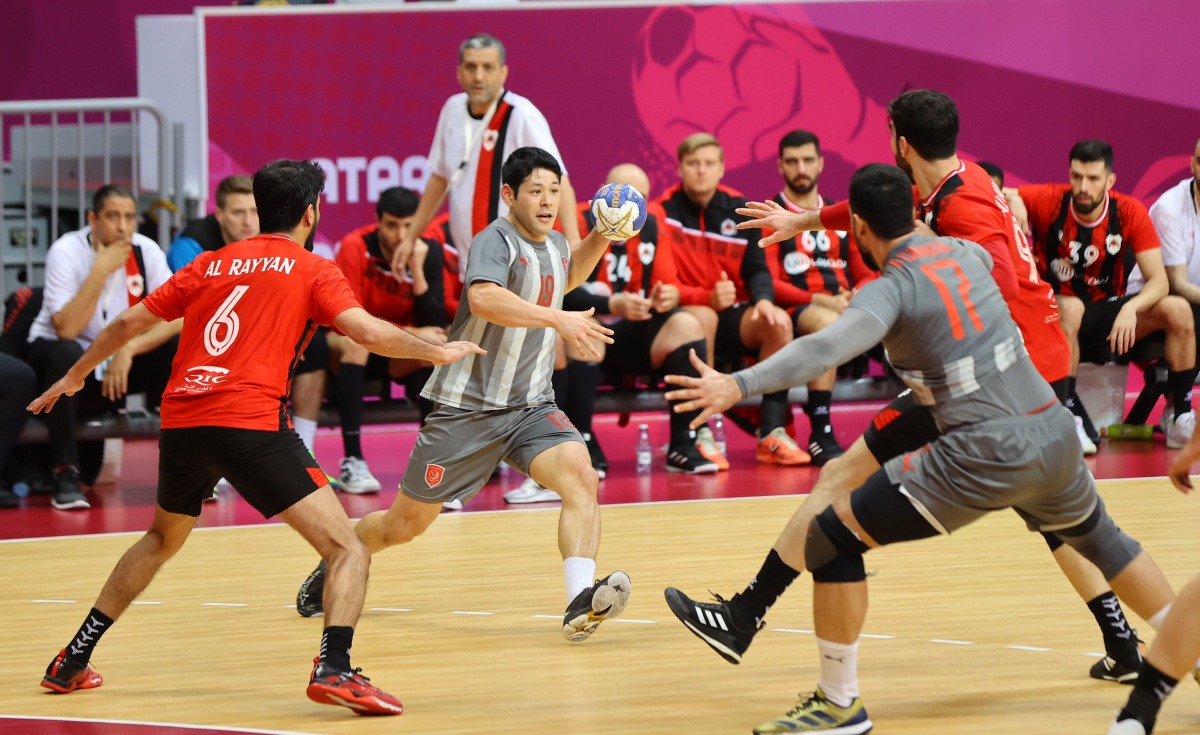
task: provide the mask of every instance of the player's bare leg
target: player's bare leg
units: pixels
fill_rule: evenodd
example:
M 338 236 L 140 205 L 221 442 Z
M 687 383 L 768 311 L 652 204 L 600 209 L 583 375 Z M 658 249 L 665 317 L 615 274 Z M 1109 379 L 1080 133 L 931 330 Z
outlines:
M 372 554 L 389 547 L 409 542 L 426 531 L 440 513 L 442 507 L 440 502 L 430 503 L 415 500 L 401 491 L 391 506 L 386 510 L 373 512 L 363 517 L 355 528 L 357 534 Z

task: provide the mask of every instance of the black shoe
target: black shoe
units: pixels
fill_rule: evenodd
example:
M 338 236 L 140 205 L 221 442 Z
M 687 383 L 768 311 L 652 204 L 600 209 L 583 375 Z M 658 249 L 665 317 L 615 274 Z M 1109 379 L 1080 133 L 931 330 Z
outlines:
M 584 433 L 582 435 L 589 452 L 592 467 L 597 473 L 600 479 L 605 479 L 609 467 L 609 463 L 603 451 L 594 435 L 590 433 Z
M 87 663 L 81 664 L 66 657 L 66 650 L 63 648 L 47 668 L 43 679 L 40 685 L 57 693 L 64 694 L 80 689 L 88 689 L 100 686 L 103 682 L 103 678 Z
M 735 665 L 740 663 L 743 655 L 751 643 L 758 629 L 752 625 L 746 626 L 740 623 L 732 608 L 732 600 L 726 600 L 715 594 L 716 603 L 703 603 L 692 600 L 676 588 L 666 588 L 665 593 L 666 601 L 673 614 L 692 632 L 704 641 L 727 661 Z
M 323 592 L 327 568 L 327 563 L 323 559 L 302 584 L 299 589 L 296 600 L 296 608 L 299 615 L 307 618 L 323 616 Z
M 673 444 L 669 447 L 666 462 L 668 472 L 691 474 L 709 474 L 718 472 L 719 468 L 717 464 L 704 457 L 698 450 L 690 438 L 686 443 L 678 444 Z
M 0 509 L 9 508 L 15 508 L 20 506 L 20 498 L 9 488 L 8 483 L 0 482 Z
M 1119 650 L 1111 651 L 1090 668 L 1089 674 L 1092 678 L 1124 684 L 1133 685 L 1137 681 L 1143 659 L 1142 650 L 1145 644 L 1137 636 L 1137 630 L 1132 630 L 1133 638 Z
M 566 609 L 563 622 L 563 635 L 572 642 L 580 642 L 590 637 L 604 620 L 618 617 L 626 608 L 631 592 L 631 581 L 628 575 L 621 571 L 615 571 L 597 582 L 591 587 L 580 592 Z
M 75 469 L 71 468 L 55 474 L 55 491 L 51 503 L 53 508 L 60 510 L 89 509 L 91 506 L 81 489 L 80 484 L 79 474 Z
M 815 433 L 810 436 L 810 443 L 808 447 L 808 452 L 812 459 L 812 466 L 822 466 L 837 457 L 842 456 L 845 452 L 844 448 L 838 443 L 832 432 Z

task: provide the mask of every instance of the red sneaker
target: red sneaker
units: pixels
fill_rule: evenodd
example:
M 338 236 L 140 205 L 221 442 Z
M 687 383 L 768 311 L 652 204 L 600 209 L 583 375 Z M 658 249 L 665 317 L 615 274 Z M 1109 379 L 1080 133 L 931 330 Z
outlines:
M 794 440 L 782 426 L 773 430 L 770 434 L 759 441 L 756 454 L 757 462 L 764 464 L 774 464 L 786 466 L 798 466 L 810 464 L 812 460 L 810 455 L 798 446 Z
M 369 683 L 369 679 L 360 674 L 361 668 L 348 672 L 338 672 L 322 665 L 319 657 L 314 660 L 314 670 L 306 692 L 309 699 L 320 704 L 339 705 L 349 708 L 356 714 L 365 716 L 378 715 L 401 715 L 404 707 L 398 699 Z
M 88 689 L 100 686 L 103 682 L 102 676 L 87 664 L 81 665 L 67 658 L 63 648 L 47 668 L 40 686 L 62 694 L 69 693 L 78 689 Z

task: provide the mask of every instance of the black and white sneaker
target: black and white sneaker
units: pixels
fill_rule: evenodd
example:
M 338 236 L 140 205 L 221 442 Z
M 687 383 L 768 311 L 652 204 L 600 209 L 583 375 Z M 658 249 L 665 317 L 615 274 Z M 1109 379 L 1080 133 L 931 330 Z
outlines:
M 673 444 L 669 447 L 666 459 L 666 467 L 668 472 L 688 474 L 709 474 L 718 472 L 719 468 L 717 464 L 709 460 L 702 455 L 690 439 L 687 443 Z
M 812 466 L 823 466 L 831 460 L 844 454 L 845 450 L 838 442 L 832 432 L 815 433 L 810 436 L 810 442 L 808 446 L 808 452 L 812 459 Z
M 55 490 L 50 505 L 57 510 L 83 510 L 91 508 L 90 504 L 81 488 L 79 472 L 72 468 L 55 474 Z
M 299 589 L 296 600 L 296 608 L 299 615 L 303 617 L 323 617 L 323 592 L 327 568 L 326 562 L 322 559 L 316 568 L 304 581 Z
M 751 643 L 758 628 L 743 625 L 737 618 L 732 608 L 732 600 L 726 600 L 715 594 L 716 603 L 703 603 L 692 600 L 676 588 L 667 588 L 664 594 L 670 610 L 691 632 L 704 641 L 727 661 L 735 665 L 740 663 L 743 655 Z
M 615 571 L 578 594 L 566 609 L 563 622 L 563 635 L 572 642 L 580 642 L 590 637 L 604 620 L 618 617 L 626 607 L 631 593 L 631 580 L 625 572 Z
M 583 433 L 582 436 L 588 449 L 592 467 L 597 473 L 600 479 L 605 479 L 609 466 L 609 462 L 606 456 L 594 435 L 590 433 Z

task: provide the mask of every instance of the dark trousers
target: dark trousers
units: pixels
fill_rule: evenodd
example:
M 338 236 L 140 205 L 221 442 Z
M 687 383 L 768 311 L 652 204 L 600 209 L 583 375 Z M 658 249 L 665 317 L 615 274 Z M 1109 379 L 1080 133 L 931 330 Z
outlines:
M 37 379 L 34 370 L 22 360 L 0 352 L 0 470 L 2 468 L 16 442 L 29 414 L 25 407 L 37 396 Z

